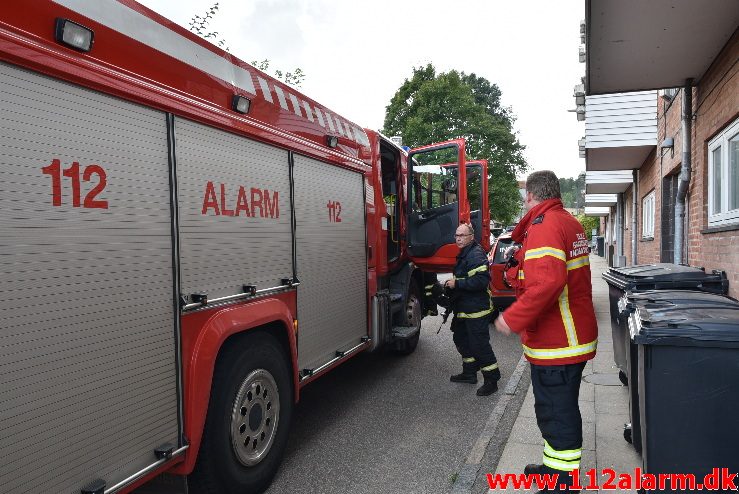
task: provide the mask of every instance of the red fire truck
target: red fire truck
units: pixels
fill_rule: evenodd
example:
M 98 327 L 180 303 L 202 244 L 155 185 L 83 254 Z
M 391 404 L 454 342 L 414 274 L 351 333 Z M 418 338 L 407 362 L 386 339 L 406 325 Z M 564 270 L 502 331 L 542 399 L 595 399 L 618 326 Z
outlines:
M 422 317 L 435 306 L 422 289 L 455 263 L 454 231 L 459 222 L 472 221 L 483 246 L 489 248 L 486 162 L 465 162 L 465 141 L 456 140 L 406 152 L 381 135 L 363 128 L 131 0 L 28 0 L 6 4 L 0 13 L 0 201 L 0 489 L 3 493 L 50 492 L 63 494 L 128 492 L 163 472 L 188 477 L 206 492 L 251 492 L 265 488 L 276 471 L 286 443 L 293 408 L 302 387 L 358 353 L 388 346 L 401 353 L 412 353 L 418 342 Z

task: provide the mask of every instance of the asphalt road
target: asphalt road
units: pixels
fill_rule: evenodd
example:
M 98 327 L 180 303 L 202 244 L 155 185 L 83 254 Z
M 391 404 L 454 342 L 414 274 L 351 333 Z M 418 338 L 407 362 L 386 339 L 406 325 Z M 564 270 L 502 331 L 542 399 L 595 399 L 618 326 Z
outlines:
M 450 383 L 448 376 L 461 370 L 461 360 L 454 347 L 448 322 L 436 335 L 442 317 L 428 317 L 423 320 L 420 342 L 415 352 L 407 357 L 389 353 L 361 354 L 304 388 L 295 413 L 288 448 L 281 468 L 267 492 L 273 494 L 293 492 L 326 494 L 337 493 L 442 493 L 447 492 L 479 435 L 521 356 L 521 347 L 517 337 L 504 337 L 495 332 L 492 343 L 503 375 L 499 392 L 487 397 L 475 396 L 476 385 Z

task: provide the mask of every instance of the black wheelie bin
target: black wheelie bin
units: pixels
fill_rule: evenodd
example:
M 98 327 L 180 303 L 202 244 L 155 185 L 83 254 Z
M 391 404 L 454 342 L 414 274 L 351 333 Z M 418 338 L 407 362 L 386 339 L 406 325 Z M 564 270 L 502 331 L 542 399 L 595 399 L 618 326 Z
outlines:
M 637 346 L 634 341 L 637 325 L 632 315 L 639 306 L 655 311 L 661 309 L 684 310 L 694 307 L 708 307 L 739 306 L 739 302 L 732 298 L 721 295 L 693 290 L 651 290 L 640 292 L 628 290 L 618 303 L 619 317 L 619 325 L 626 326 L 619 329 L 627 334 L 626 355 L 627 376 L 629 384 L 629 423 L 624 426 L 624 438 L 633 445 L 636 451 L 641 453 L 641 432 L 639 412 L 637 358 Z
M 596 251 L 597 255 L 601 257 L 605 257 L 605 237 L 603 236 L 598 236 L 596 240 Z
M 644 472 L 658 476 L 662 474 L 692 475 L 701 485 L 706 478 L 712 482 L 711 488 L 722 478 L 721 468 L 728 473 L 739 473 L 737 410 L 739 406 L 739 307 L 717 306 L 685 307 L 681 309 L 676 307 L 668 309 L 639 307 L 634 314 L 635 340 L 638 346 L 638 379 L 640 415 L 642 430 L 642 455 Z M 702 488 L 671 484 L 665 492 L 698 492 Z
M 627 384 L 626 352 L 628 337 L 625 331 L 625 325 L 619 325 L 619 319 L 618 302 L 626 290 L 637 291 L 672 289 L 689 289 L 721 294 L 726 294 L 728 290 L 728 280 L 724 271 L 714 271 L 708 274 L 701 268 L 687 266 L 668 263 L 646 264 L 625 267 L 612 267 L 601 276 L 609 284 L 609 303 L 613 344 L 614 358 L 615 363 L 619 369 L 619 377 L 623 383 Z

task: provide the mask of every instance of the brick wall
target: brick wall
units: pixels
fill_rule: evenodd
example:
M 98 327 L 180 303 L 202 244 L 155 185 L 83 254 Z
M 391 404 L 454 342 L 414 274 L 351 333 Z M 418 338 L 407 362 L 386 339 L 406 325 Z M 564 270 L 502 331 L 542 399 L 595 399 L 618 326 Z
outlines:
M 640 169 L 640 172 L 637 193 L 638 219 L 637 238 L 638 242 L 637 249 L 637 263 L 640 264 L 660 262 L 660 232 L 658 226 L 661 220 L 661 198 L 659 192 L 659 175 L 660 171 L 659 156 L 657 152 L 652 152 L 647 158 Z M 654 240 L 643 240 L 642 221 L 643 217 L 642 202 L 645 196 L 649 194 L 652 190 L 656 190 L 655 209 L 655 225 Z M 658 143 L 663 139 L 660 136 Z M 659 105 L 657 111 L 661 111 Z
M 692 175 L 689 189 L 686 214 L 688 218 L 686 247 L 687 261 L 690 265 L 705 267 L 707 271 L 717 269 L 726 270 L 730 281 L 730 296 L 739 297 L 739 224 L 735 229 L 727 231 L 708 231 L 707 154 L 707 145 L 710 140 L 739 117 L 739 65 L 735 64 L 739 56 L 739 31 L 730 40 L 699 83 L 693 90 L 693 110 L 695 115 L 692 132 Z M 672 102 L 658 97 L 658 149 L 647 158 L 640 169 L 638 193 L 638 263 L 648 263 L 661 262 L 663 215 L 675 213 L 672 205 L 668 204 L 664 211 L 662 193 L 666 183 L 665 178 L 679 173 L 682 162 L 681 103 L 682 95 L 680 90 Z M 655 231 L 654 240 L 642 240 L 642 200 L 651 190 L 655 190 Z M 673 150 L 661 150 L 661 143 L 668 137 L 674 138 Z M 630 260 L 630 244 L 625 244 L 625 250 Z M 626 231 L 625 238 L 630 240 L 631 231 Z M 630 196 L 630 190 L 625 196 Z
M 739 31 L 737 31 L 694 90 L 694 99 L 693 103 L 695 116 L 693 128 L 693 173 L 689 190 L 689 199 L 688 210 L 689 218 L 687 255 L 689 264 L 704 267 L 708 270 L 719 269 L 727 271 L 730 282 L 730 296 L 739 297 L 739 225 L 735 225 L 734 230 L 729 231 L 707 232 L 708 224 L 708 155 L 707 146 L 709 141 L 739 117 L 739 66 L 736 62 L 739 57 Z

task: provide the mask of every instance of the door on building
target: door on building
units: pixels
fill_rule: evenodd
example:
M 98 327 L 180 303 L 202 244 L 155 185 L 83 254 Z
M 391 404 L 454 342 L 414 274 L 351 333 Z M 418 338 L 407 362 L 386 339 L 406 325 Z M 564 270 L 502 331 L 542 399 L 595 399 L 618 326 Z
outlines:
M 678 182 L 678 175 L 674 174 L 663 177 L 662 196 L 661 233 L 661 262 L 673 263 L 674 257 L 675 223 L 675 211 Z

